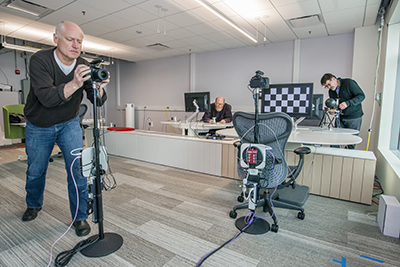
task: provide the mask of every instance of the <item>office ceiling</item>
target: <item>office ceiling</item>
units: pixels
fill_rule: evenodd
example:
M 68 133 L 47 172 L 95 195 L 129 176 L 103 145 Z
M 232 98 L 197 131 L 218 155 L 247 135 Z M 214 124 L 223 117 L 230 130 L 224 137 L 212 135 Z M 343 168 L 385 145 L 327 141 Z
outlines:
M 381 0 L 208 0 L 209 4 L 232 22 L 258 41 L 255 43 L 207 9 L 195 0 L 29 0 L 29 2 L 49 9 L 48 14 L 38 17 L 0 6 L 0 34 L 7 37 L 7 41 L 11 37 L 47 45 L 54 45 L 52 38 L 54 27 L 60 20 L 69 20 L 79 24 L 85 33 L 84 51 L 109 57 L 136 62 L 193 53 L 199 53 L 233 48 L 268 44 L 300 39 L 319 37 L 353 32 L 355 28 L 374 25 L 377 21 Z M 0 5 L 11 0 L 0 0 Z

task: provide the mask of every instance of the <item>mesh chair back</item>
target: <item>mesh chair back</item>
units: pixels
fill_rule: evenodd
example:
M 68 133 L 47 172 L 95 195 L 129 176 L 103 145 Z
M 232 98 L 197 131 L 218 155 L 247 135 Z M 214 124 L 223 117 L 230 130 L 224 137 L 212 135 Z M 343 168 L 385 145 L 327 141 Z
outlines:
M 287 114 L 279 112 L 259 114 L 259 118 L 258 129 L 259 133 L 257 142 L 256 141 L 254 133 L 255 129 L 255 115 L 252 113 L 236 112 L 233 117 L 233 123 L 236 131 L 241 140 L 241 143 L 259 143 L 266 145 L 272 148 L 270 151 L 267 151 L 267 157 L 272 155 L 275 160 L 272 164 L 267 164 L 259 175 L 261 188 L 273 188 L 282 183 L 286 178 L 288 174 L 288 166 L 285 157 L 285 149 L 287 141 L 291 133 L 293 125 L 291 118 Z M 246 178 L 247 171 L 238 164 L 238 176 L 243 179 Z

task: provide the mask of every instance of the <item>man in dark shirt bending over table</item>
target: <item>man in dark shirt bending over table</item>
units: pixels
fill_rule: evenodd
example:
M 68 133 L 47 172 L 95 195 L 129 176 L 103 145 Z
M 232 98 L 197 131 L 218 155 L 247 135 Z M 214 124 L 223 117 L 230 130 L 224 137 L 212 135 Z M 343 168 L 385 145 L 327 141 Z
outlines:
M 338 107 L 341 111 L 338 122 L 337 127 L 354 129 L 359 131 L 361 127 L 362 121 L 363 112 L 362 107 L 362 102 L 365 98 L 365 94 L 356 81 L 348 78 L 338 78 L 330 73 L 325 73 L 321 79 L 321 85 L 328 89 L 329 89 L 329 97 L 331 98 L 338 99 L 339 102 Z M 354 149 L 356 145 L 348 145 L 347 148 Z
M 88 198 L 87 185 L 87 179 L 80 174 L 80 161 L 76 160 L 76 155 L 83 147 L 83 138 L 78 115 L 81 102 L 83 98 L 83 91 L 86 91 L 87 98 L 93 103 L 95 91 L 89 81 L 90 68 L 85 60 L 80 57 L 84 34 L 78 25 L 72 22 L 66 21 L 57 24 L 53 39 L 57 47 L 53 49 L 39 51 L 30 58 L 30 68 L 31 85 L 24 111 L 27 120 L 25 129 L 26 151 L 28 158 L 28 166 L 26 174 L 26 197 L 27 209 L 22 217 L 22 221 L 30 221 L 36 218 L 38 213 L 42 208 L 44 191 L 48 164 L 55 142 L 61 150 L 64 158 L 67 175 L 70 212 L 74 221 L 75 232 L 79 236 L 84 236 L 90 233 L 90 227 L 86 220 L 88 216 L 86 199 Z M 100 92 L 97 102 L 101 106 L 107 98 L 104 88 L 109 82 L 109 78 L 101 83 L 96 84 Z

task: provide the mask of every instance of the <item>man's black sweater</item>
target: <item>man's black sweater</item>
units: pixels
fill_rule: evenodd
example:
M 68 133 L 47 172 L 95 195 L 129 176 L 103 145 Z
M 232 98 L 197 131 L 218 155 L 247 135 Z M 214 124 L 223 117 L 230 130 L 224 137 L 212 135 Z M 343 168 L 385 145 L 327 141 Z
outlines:
M 27 102 L 24 109 L 24 113 L 28 121 L 38 127 L 48 127 L 68 121 L 78 116 L 79 111 L 79 107 L 83 98 L 83 90 L 85 90 L 89 100 L 93 103 L 94 95 L 94 91 L 90 82 L 85 82 L 83 86 L 76 91 L 69 98 L 65 98 L 64 93 L 64 88 L 65 84 L 73 80 L 76 67 L 80 64 L 87 64 L 86 60 L 80 57 L 77 60 L 74 68 L 67 76 L 63 73 L 54 58 L 54 49 L 37 51 L 31 58 L 29 67 L 31 83 L 31 87 L 27 98 Z M 107 98 L 104 90 L 103 98 L 96 100 L 99 106 L 103 104 Z
M 348 107 L 343 110 L 341 117 L 348 119 L 358 118 L 364 115 L 361 102 L 365 99 L 365 94 L 359 86 L 354 80 L 350 79 L 346 79 L 338 78 L 340 82 L 340 87 L 339 94 L 336 93 L 336 91 L 329 90 L 329 97 L 335 99 L 339 98 L 339 103 L 346 102 Z

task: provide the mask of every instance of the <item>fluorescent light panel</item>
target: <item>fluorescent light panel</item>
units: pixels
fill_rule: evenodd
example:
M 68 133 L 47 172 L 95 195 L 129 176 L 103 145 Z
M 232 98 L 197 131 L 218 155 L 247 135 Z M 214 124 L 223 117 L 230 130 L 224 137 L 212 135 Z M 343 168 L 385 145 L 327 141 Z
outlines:
M 37 17 L 42 17 L 54 11 L 54 10 L 48 8 L 25 0 L 6 0 L 1 3 L 1 6 L 21 12 Z
M 256 43 L 257 43 L 257 40 L 251 36 L 243 30 L 236 25 L 223 15 L 214 8 L 204 1 L 200 0 L 194 0 L 210 11 L 216 15 L 227 23 L 234 28 L 251 40 Z
M 21 51 L 30 52 L 34 53 L 42 49 L 27 46 L 23 46 L 11 44 L 9 44 L 5 42 L 3 42 L 2 45 L 4 48 L 17 50 Z

